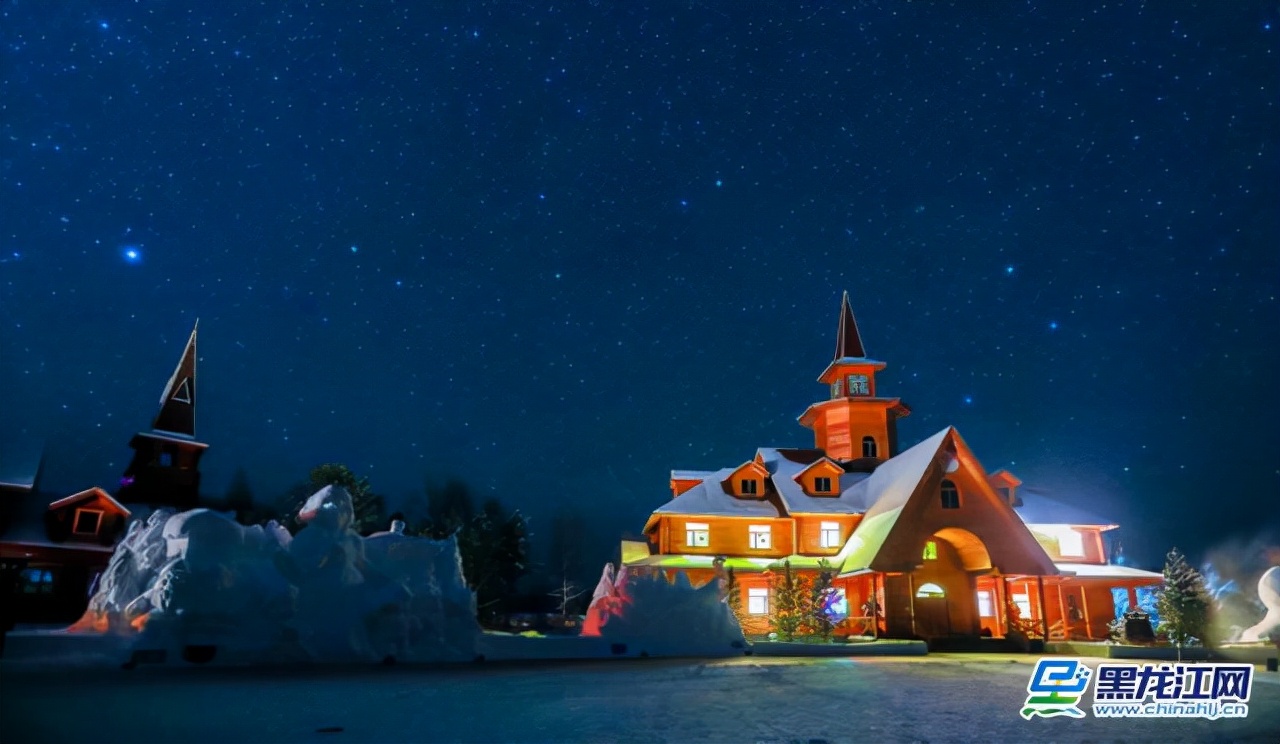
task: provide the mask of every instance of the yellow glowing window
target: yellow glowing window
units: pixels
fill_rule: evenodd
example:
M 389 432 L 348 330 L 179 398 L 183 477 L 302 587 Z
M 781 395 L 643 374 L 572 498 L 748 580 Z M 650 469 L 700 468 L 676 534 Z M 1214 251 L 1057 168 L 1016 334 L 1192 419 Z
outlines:
M 945 597 L 945 592 L 942 587 L 934 583 L 925 583 L 919 587 L 916 593 L 916 598 L 924 598 Z
M 937 545 L 935 541 L 927 541 L 923 551 L 923 560 L 937 560 Z

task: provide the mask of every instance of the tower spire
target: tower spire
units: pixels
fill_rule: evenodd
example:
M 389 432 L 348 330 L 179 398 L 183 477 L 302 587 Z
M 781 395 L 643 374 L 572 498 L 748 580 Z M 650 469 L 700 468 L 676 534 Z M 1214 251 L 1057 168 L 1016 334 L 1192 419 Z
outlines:
M 197 319 L 183 353 L 160 398 L 160 410 L 153 422 L 152 428 L 156 430 L 191 437 L 195 436 L 196 371 L 198 320 Z
M 834 357 L 835 361 L 843 358 L 865 358 L 866 354 L 862 340 L 849 301 L 849 293 L 844 291 L 838 327 L 837 342 Z

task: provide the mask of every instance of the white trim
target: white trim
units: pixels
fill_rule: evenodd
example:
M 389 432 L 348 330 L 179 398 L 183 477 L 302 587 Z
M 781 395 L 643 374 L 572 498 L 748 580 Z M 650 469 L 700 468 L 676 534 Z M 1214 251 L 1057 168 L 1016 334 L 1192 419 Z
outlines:
M 749 545 L 751 549 L 760 550 L 767 550 L 772 549 L 771 540 L 771 525 L 749 525 Z

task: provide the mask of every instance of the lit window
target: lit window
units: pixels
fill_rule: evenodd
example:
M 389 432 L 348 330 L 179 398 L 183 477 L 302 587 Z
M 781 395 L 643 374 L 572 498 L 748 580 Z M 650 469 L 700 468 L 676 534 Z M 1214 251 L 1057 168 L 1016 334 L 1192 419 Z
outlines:
M 1019 613 L 1019 617 L 1026 619 L 1032 618 L 1032 609 L 1030 601 L 1029 594 L 1022 593 L 1020 594 L 1012 594 L 1011 598 Z
M 980 617 L 994 617 L 994 611 L 991 592 L 986 590 L 981 590 L 977 592 L 978 607 Z
M 816 493 L 830 493 L 832 489 L 831 486 L 831 479 L 828 477 L 815 477 L 814 482 L 814 489 Z
M 158 464 L 162 467 L 168 467 L 172 466 L 172 456 L 169 452 L 165 452 L 160 454 L 158 460 Z
M 709 547 L 709 525 L 704 523 L 686 523 L 686 542 L 688 547 Z
M 832 399 L 841 398 L 843 393 L 842 388 L 842 380 L 836 380 L 831 386 L 831 395 Z
M 820 543 L 822 548 L 836 548 L 840 547 L 840 526 L 838 522 L 821 522 Z
M 874 437 L 867 436 L 862 439 L 862 451 L 863 457 L 877 457 L 877 445 Z
M 769 612 L 769 590 L 766 588 L 748 588 L 748 614 L 753 615 L 767 615 Z
M 959 493 L 957 488 L 953 482 L 949 480 L 943 480 L 941 487 L 941 505 L 943 509 L 959 509 Z
M 767 525 L 749 525 L 750 548 L 755 549 L 769 549 L 771 546 L 771 527 Z
M 84 535 L 93 535 L 97 534 L 102 520 L 103 512 L 98 510 L 84 509 L 77 509 L 75 513 L 72 532 L 75 534 Z
M 20 592 L 26 594 L 52 594 L 54 590 L 54 579 L 52 571 L 35 568 L 27 568 L 20 573 L 18 583 Z
M 1078 557 L 1084 557 L 1084 551 L 1082 535 L 1078 531 L 1071 529 L 1065 529 L 1058 533 L 1059 552 L 1061 556 Z
M 870 394 L 869 388 L 869 384 L 867 375 L 858 374 L 848 375 L 848 390 L 850 396 L 865 396 Z
M 740 490 L 743 495 L 754 495 L 758 493 L 758 481 L 754 479 L 744 479 L 746 478 L 740 480 Z
M 937 560 L 937 543 L 934 541 L 927 541 L 923 551 L 923 560 Z
M 945 592 L 942 587 L 935 583 L 925 583 L 920 586 L 916 593 L 916 598 L 934 598 L 945 597 Z

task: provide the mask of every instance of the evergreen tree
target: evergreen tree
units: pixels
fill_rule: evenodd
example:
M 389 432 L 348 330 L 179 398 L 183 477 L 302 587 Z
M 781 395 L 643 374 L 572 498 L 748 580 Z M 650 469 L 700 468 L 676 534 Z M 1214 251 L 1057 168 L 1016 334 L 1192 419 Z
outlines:
M 457 531 L 458 546 L 463 564 L 464 575 L 470 588 L 476 592 L 478 613 L 482 622 L 493 624 L 507 609 L 507 601 L 515 594 L 517 581 L 529 572 L 527 525 L 523 516 L 517 511 L 507 514 L 497 499 L 490 499 L 479 513 L 473 516 L 468 524 Z
M 223 498 L 223 508 L 228 511 L 233 511 L 238 522 L 245 523 L 253 523 L 256 512 L 253 501 L 252 491 L 250 487 L 247 474 L 244 468 L 238 468 L 235 472 Z
M 792 641 L 806 622 L 807 606 L 809 599 L 806 581 L 792 571 L 789 559 L 784 562 L 782 574 L 774 574 L 772 582 L 773 606 L 769 623 L 783 641 Z
M 430 483 L 426 486 L 427 504 L 427 521 L 418 531 L 435 539 L 442 539 L 471 524 L 476 515 L 476 511 L 470 489 L 466 483 L 457 479 L 449 479 L 442 484 Z
M 830 566 L 824 559 L 819 562 L 819 571 L 816 578 L 810 583 L 807 607 L 807 627 L 810 633 L 820 636 L 823 640 L 828 640 L 832 634 L 835 624 L 829 612 L 829 604 L 836 595 L 836 590 L 832 585 L 834 574 Z
M 332 485 L 343 487 L 351 496 L 355 518 L 351 528 L 362 534 L 386 528 L 385 499 L 372 491 L 367 478 L 357 477 L 345 464 L 327 463 L 315 467 L 310 472 L 307 482 L 296 485 L 281 499 L 281 523 L 294 532 L 302 526 L 297 520 L 298 513 L 308 497 L 325 486 Z
M 742 604 L 741 593 L 741 587 L 737 579 L 733 568 L 729 567 L 726 572 L 726 596 L 725 600 L 738 623 L 740 627 L 745 629 L 746 612 Z
M 1157 599 L 1157 606 L 1160 622 L 1158 627 L 1177 647 L 1180 662 L 1182 646 L 1198 643 L 1203 637 L 1209 621 L 1210 598 L 1202 575 L 1188 563 L 1182 554 L 1175 547 L 1167 555 L 1163 573 L 1164 583 Z

